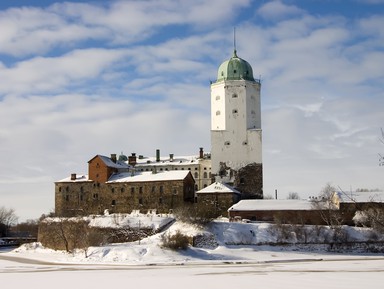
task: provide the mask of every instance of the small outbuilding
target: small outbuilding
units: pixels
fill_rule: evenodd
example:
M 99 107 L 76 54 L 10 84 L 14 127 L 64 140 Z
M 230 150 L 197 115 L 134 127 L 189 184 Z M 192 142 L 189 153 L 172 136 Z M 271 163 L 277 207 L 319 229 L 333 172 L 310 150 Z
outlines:
M 249 200 L 242 200 L 230 207 L 228 210 L 229 220 L 234 221 L 246 219 L 251 221 L 270 222 L 294 223 L 299 224 L 323 224 L 324 222 L 321 217 L 319 210 L 315 209 L 312 201 L 306 200 L 261 200 L 251 199 Z
M 235 203 L 239 201 L 241 194 L 240 192 L 228 185 L 220 182 L 216 182 L 196 192 L 198 206 L 205 206 L 210 210 L 214 209 L 216 211 L 216 215 L 226 215 L 229 207 Z

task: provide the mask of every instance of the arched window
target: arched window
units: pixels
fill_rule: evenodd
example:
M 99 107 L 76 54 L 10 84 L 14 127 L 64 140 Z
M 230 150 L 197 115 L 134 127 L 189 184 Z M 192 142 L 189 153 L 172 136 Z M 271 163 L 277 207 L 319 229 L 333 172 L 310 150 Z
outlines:
M 204 172 L 204 178 L 207 178 L 207 172 Z

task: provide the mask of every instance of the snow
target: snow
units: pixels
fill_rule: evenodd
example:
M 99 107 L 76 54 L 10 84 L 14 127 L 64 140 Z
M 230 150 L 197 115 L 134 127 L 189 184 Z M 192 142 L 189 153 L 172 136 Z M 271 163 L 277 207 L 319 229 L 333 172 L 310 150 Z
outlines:
M 166 231 L 135 242 L 109 245 L 89 248 L 86 257 L 85 252 L 80 250 L 70 254 L 65 252 L 49 250 L 38 243 L 26 244 L 12 251 L 0 253 L 0 270 L 2 287 L 15 287 L 64 288 L 85 286 L 87 288 L 123 287 L 158 288 L 230 288 L 237 286 L 276 288 L 359 288 L 363 286 L 371 288 L 381 288 L 384 280 L 384 259 L 382 254 L 359 253 L 357 250 L 338 253 L 328 251 L 329 246 L 312 244 L 306 245 L 294 244 L 290 246 L 281 246 L 267 245 L 278 241 L 270 223 L 233 223 L 222 217 L 205 227 L 188 224 L 176 221 Z M 132 225 L 139 222 L 148 226 L 159 226 L 169 220 L 170 216 L 143 215 L 135 213 L 115 215 L 92 216 L 90 222 L 95 226 L 117 226 Z M 172 251 L 161 246 L 162 234 L 171 234 L 178 231 L 188 236 L 207 235 L 208 244 L 198 247 L 191 247 L 183 251 Z M 366 241 L 373 232 L 368 228 L 345 227 L 351 239 L 358 241 Z
M 188 171 L 163 171 L 161 172 L 154 173 L 150 172 L 135 172 L 135 174 L 129 173 L 131 172 L 121 173 L 115 174 L 110 177 L 107 183 L 124 182 L 140 182 L 159 181 L 180 180 L 184 180 L 188 174 L 190 172 Z
M 198 191 L 197 193 L 231 193 L 240 194 L 240 192 L 229 186 L 225 184 L 218 182 L 216 182 Z
M 229 210 L 232 211 L 238 211 L 269 210 L 313 210 L 313 204 L 311 201 L 303 200 L 272 200 L 267 199 L 265 200 L 242 200 L 232 206 Z

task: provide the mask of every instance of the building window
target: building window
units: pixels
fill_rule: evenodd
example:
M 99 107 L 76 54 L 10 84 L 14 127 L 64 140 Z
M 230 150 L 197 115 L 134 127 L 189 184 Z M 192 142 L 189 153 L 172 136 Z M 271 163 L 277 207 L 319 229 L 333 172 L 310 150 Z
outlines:
M 125 188 L 123 186 L 120 191 L 122 192 L 120 193 L 124 193 L 125 192 Z
M 143 187 L 139 187 L 139 193 L 142 194 L 143 192 Z
M 233 114 L 237 114 L 238 112 L 238 110 L 237 109 L 233 109 L 232 112 Z
M 65 200 L 68 201 L 69 201 L 69 195 L 68 194 L 65 196 Z
M 160 194 L 161 192 L 162 194 L 164 189 L 162 185 L 160 187 Z
M 115 190 L 113 189 L 115 188 L 111 188 L 111 191 L 113 194 Z
M 198 173 L 196 171 L 194 175 L 195 179 L 199 178 L 198 177 Z
M 220 96 L 218 94 L 216 97 L 216 100 L 220 100 Z
M 133 187 L 131 187 L 131 193 L 133 194 L 135 192 L 135 188 Z
M 159 197 L 159 204 L 163 204 L 163 200 L 162 197 Z
M 58 191 L 61 192 L 62 188 L 60 187 L 59 186 Z
M 238 95 L 234 93 L 233 95 L 232 93 L 232 98 L 237 98 L 238 96 Z
M 157 187 L 153 186 L 152 187 L 151 192 L 154 193 L 155 193 L 155 188 Z
M 240 184 L 244 185 L 245 183 L 245 179 L 244 178 L 240 178 Z
M 204 178 L 207 178 L 207 172 L 204 172 Z
M 229 146 L 230 144 L 229 140 L 228 142 L 227 140 L 224 144 L 224 145 Z
M 222 113 L 219 111 L 220 110 L 216 111 L 216 116 L 220 115 Z
M 69 187 L 67 185 L 66 190 L 67 193 L 69 191 Z
M 234 72 L 235 75 L 237 72 L 237 70 L 232 71 Z
M 245 141 L 241 144 L 246 145 L 248 144 L 247 141 Z
M 143 199 L 141 196 L 138 200 L 139 204 L 142 205 L 143 203 Z
M 93 198 L 94 200 L 98 200 L 98 195 L 96 192 L 94 195 L 93 193 Z
M 114 206 L 116 205 L 116 200 L 112 200 L 111 205 Z

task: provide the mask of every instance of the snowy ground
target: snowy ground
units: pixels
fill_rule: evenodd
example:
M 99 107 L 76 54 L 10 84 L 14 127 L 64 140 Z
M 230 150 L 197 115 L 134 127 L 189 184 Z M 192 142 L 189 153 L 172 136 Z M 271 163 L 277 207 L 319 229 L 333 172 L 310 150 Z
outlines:
M 258 241 L 273 240 L 270 230 L 266 230 L 267 224 L 233 224 L 225 222 L 216 222 L 209 231 L 216 235 L 217 247 L 205 248 L 192 248 L 177 252 L 164 249 L 159 246 L 160 235 L 155 235 L 139 242 L 119 244 L 90 248 L 86 259 L 84 252 L 69 254 L 43 248 L 38 244 L 30 244 L 9 252 L 0 252 L 0 281 L 1 287 L 64 288 L 72 287 L 99 288 L 122 286 L 127 287 L 154 288 L 195 288 L 231 288 L 239 286 L 246 286 L 256 288 L 346 288 L 350 289 L 367 287 L 372 288 L 382 288 L 384 279 L 384 258 L 383 254 L 342 253 L 329 253 L 319 246 L 304 250 L 296 246 L 285 248 L 275 246 L 237 245 L 228 245 L 224 243 L 254 243 Z M 185 234 L 202 233 L 201 229 L 176 222 L 167 231 L 181 230 Z M 360 229 L 352 231 L 353 238 L 364 238 L 364 233 Z

